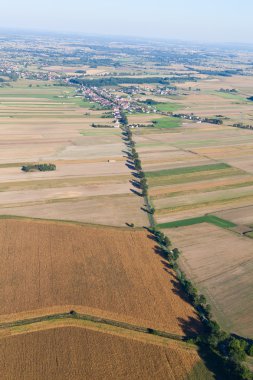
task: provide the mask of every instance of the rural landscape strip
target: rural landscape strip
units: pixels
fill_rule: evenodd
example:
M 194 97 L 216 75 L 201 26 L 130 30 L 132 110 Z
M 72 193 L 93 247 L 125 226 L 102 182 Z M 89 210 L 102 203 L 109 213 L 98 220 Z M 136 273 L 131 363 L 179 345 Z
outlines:
M 54 320 L 61 320 L 68 319 L 81 320 L 108 325 L 138 332 L 143 333 L 159 336 L 164 338 L 177 340 L 184 341 L 190 340 L 196 336 L 196 334 L 186 337 L 164 331 L 158 330 L 151 328 L 144 327 L 113 320 L 108 319 L 86 314 L 81 314 L 74 311 L 70 311 L 69 313 L 60 313 L 48 315 L 41 316 L 27 319 L 19 320 L 8 322 L 0 323 L 0 329 L 7 329 L 20 326 L 31 325 L 37 323 L 49 321 Z
M 210 305 L 208 305 L 204 295 L 200 294 L 193 284 L 179 267 L 178 260 L 180 252 L 177 248 L 171 249 L 171 243 L 168 237 L 162 232 L 158 230 L 159 225 L 156 225 L 154 216 L 155 210 L 150 201 L 148 195 L 148 183 L 146 177 L 153 177 L 154 173 L 158 176 L 165 174 L 166 175 L 180 173 L 178 174 L 188 173 L 192 171 L 205 171 L 209 166 L 212 170 L 223 169 L 231 166 L 222 163 L 211 165 L 204 165 L 199 167 L 164 170 L 157 172 L 152 172 L 145 173 L 142 168 L 142 164 L 138 154 L 135 148 L 135 142 L 133 138 L 133 134 L 126 122 L 122 126 L 124 136 L 128 138 L 126 144 L 129 149 L 128 159 L 132 161 L 135 169 L 137 173 L 137 177 L 140 181 L 137 187 L 142 190 L 142 194 L 136 193 L 143 196 L 147 203 L 147 210 L 145 210 L 149 215 L 150 226 L 149 231 L 153 235 L 153 239 L 158 243 L 161 256 L 166 260 L 170 266 L 175 272 L 183 290 L 196 310 L 204 326 L 204 331 L 195 338 L 191 340 L 200 347 L 200 351 L 216 362 L 218 373 L 229 379 L 247 379 L 251 377 L 251 373 L 249 369 L 245 364 L 247 355 L 253 355 L 253 343 L 251 340 L 228 333 L 222 330 L 217 322 L 213 319 Z M 222 227 L 228 226 L 232 227 L 232 223 L 223 220 L 211 215 L 206 217 L 209 222 L 222 224 Z M 197 219 L 198 224 L 202 219 Z M 191 219 L 188 223 L 193 223 Z M 129 226 L 134 228 L 134 225 Z
M 213 215 L 206 215 L 198 217 L 183 219 L 184 220 L 179 220 L 171 222 L 158 224 L 157 227 L 162 229 L 180 227 L 203 223 L 209 223 L 225 229 L 236 227 L 237 225 L 233 223 L 230 221 L 222 219 Z
M 216 164 L 213 164 L 197 166 L 178 168 L 172 169 L 168 169 L 156 171 L 150 171 L 145 173 L 145 174 L 147 178 L 174 175 L 178 175 L 192 173 L 206 171 L 220 170 L 224 169 L 231 168 L 231 166 L 225 163 L 220 163 Z
M 1 338 L 3 371 L 13 371 L 14 375 L 1 374 L 1 378 L 52 378 L 43 372 L 50 368 L 56 377 L 84 378 L 88 366 L 91 372 L 87 378 L 97 378 L 97 368 L 102 367 L 102 378 L 122 378 L 116 375 L 117 359 L 125 376 L 142 378 L 209 379 L 208 373 L 194 370 L 200 363 L 210 371 L 210 379 L 253 380 L 242 364 L 248 361 L 253 370 L 253 341 L 242 337 L 253 336 L 251 310 L 252 241 L 241 236 L 252 228 L 252 149 L 253 145 L 252 124 L 253 53 L 232 49 L 203 53 L 203 48 L 183 46 L 178 50 L 167 42 L 160 48 L 139 43 L 119 44 L 115 49 L 112 43 L 90 42 L 88 49 L 82 40 L 55 42 L 38 38 L 35 45 L 29 37 L 13 39 L 2 37 L 3 57 L 0 79 L 1 154 L 1 213 L 24 214 L 23 220 L 1 220 L 3 295 L 8 294 L 8 304 L 3 296 Z M 190 346 L 187 331 L 200 333 L 192 338 L 195 352 L 191 360 L 176 350 L 173 354 L 168 351 L 133 349 L 133 363 L 128 355 L 134 345 L 132 341 L 127 342 L 106 336 L 106 331 L 138 340 L 163 342 L 164 346 L 184 346 L 185 352 Z M 201 289 L 213 305 L 213 313 L 228 332 L 223 332 L 214 319 Z M 56 173 L 30 174 L 24 172 L 54 168 L 50 164 L 57 165 Z M 89 328 L 100 332 L 95 339 L 88 340 Z M 172 332 L 174 341 L 156 335 Z M 41 167 L 37 166 L 43 158 L 51 159 Z M 127 148 L 122 156 L 122 138 Z M 71 356 L 80 360 L 61 360 Z M 151 330 L 150 325 L 165 331 Z M 11 339 L 16 333 L 24 336 Z M 238 68 L 231 69 L 231 61 Z M 0 219 L 11 218 L 0 214 Z M 33 310 L 26 309 L 32 303 Z M 141 368 L 139 376 L 137 363 Z M 162 375 L 164 365 L 166 375 Z

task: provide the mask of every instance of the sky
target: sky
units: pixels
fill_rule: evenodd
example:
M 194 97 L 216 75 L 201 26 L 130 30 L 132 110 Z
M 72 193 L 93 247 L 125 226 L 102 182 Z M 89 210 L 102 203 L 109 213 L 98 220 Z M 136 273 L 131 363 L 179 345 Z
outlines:
M 1 28 L 18 29 L 41 31 L 67 32 L 97 35 L 132 36 L 140 37 L 207 42 L 236 42 L 253 43 L 253 24 L 252 20 L 253 10 L 253 0 L 118 0 L 7 0 L 3 0 L 1 6 Z

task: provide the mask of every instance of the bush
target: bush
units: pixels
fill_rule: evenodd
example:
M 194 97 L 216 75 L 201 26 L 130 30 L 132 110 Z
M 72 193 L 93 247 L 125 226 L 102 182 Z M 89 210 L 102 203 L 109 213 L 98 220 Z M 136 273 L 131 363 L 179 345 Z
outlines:
M 253 344 L 248 344 L 248 346 L 246 350 L 247 355 L 252 356 L 253 356 Z
M 35 164 L 33 165 L 26 165 L 22 166 L 21 170 L 25 172 L 38 171 L 43 171 L 41 172 L 48 171 L 55 171 L 56 169 L 56 165 L 54 164 Z

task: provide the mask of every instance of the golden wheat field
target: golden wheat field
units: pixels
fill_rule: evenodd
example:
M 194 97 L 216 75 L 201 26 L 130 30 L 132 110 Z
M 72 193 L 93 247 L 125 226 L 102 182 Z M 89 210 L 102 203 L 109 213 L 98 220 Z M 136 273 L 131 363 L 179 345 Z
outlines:
M 69 379 L 74 380 L 97 379 L 95 380 L 118 379 L 130 380 L 138 379 L 181 380 L 192 379 L 196 380 L 213 379 L 212 375 L 208 372 L 195 349 L 172 341 L 165 344 L 157 342 L 146 342 L 134 337 L 126 337 L 105 332 L 95 331 L 90 328 L 66 327 L 58 327 L 0 338 L 0 363 L 2 380 L 16 379 L 23 380 L 43 380 L 47 379 L 62 380 Z
M 190 332 L 196 332 L 199 326 L 197 314 L 189 303 L 184 299 L 177 280 L 173 272 L 167 268 L 166 264 L 156 251 L 154 242 L 145 230 L 132 230 L 84 226 L 75 224 L 46 221 L 4 219 L 0 221 L 0 255 L 2 264 L 0 271 L 1 284 L 0 293 L 0 320 L 12 320 L 21 319 L 31 315 L 44 315 L 48 313 L 66 311 L 73 309 L 81 313 L 86 313 L 150 327 L 166 330 L 172 333 L 184 335 Z

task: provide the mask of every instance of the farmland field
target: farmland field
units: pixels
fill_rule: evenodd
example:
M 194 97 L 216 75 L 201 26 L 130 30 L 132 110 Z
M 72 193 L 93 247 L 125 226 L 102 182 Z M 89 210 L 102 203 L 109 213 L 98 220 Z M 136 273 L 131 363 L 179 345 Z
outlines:
M 240 122 L 240 113 L 245 112 L 244 122 L 250 122 L 252 115 L 252 106 L 246 99 L 251 90 L 252 78 L 248 81 L 237 78 L 209 81 L 188 84 L 201 90 L 194 92 L 189 91 L 180 101 L 183 108 L 177 112 L 191 113 L 204 117 L 210 117 L 221 114 L 225 116 L 222 126 L 185 120 L 179 129 L 143 129 L 134 131 L 134 138 L 148 182 L 150 199 L 155 209 L 154 217 L 159 228 L 163 229 L 172 241 L 174 247 L 178 247 L 183 253 L 179 264 L 199 290 L 205 295 L 211 305 L 214 316 L 225 330 L 247 337 L 253 337 L 252 320 L 253 307 L 252 300 L 253 282 L 252 278 L 253 258 L 253 242 L 251 238 L 253 234 L 253 211 L 252 207 L 253 197 L 253 132 L 249 130 L 232 127 L 233 122 Z M 236 95 L 220 93 L 217 88 L 230 84 L 239 89 Z M 188 83 L 181 86 L 187 91 Z M 234 102 L 239 102 L 236 108 Z
M 168 230 L 168 234 L 171 238 L 174 244 L 182 250 L 181 266 L 197 286 L 207 297 L 220 324 L 226 329 L 240 335 L 253 338 L 253 303 L 252 296 L 253 286 L 252 281 L 253 271 L 252 240 L 234 233 L 210 224 L 202 224 L 185 227 L 180 227 Z
M 123 226 L 127 223 L 133 223 L 138 226 L 146 225 L 147 217 L 141 210 L 143 203 L 141 198 L 136 197 L 131 190 L 131 173 L 125 164 L 124 147 L 120 130 L 114 130 L 112 118 L 102 119 L 104 112 L 96 110 L 94 104 L 75 96 L 75 88 L 60 86 L 45 86 L 43 82 L 38 86 L 32 81 L 18 81 L 13 88 L 0 88 L 0 116 L 1 120 L 0 133 L 0 179 L 1 185 L 0 213 L 4 214 L 68 220 Z M 50 162 L 55 164 L 57 168 L 56 172 L 23 173 L 20 168 L 23 164 L 35 162 Z M 95 129 L 91 127 L 92 123 L 104 124 L 105 120 L 112 128 L 103 128 Z M 118 209 L 122 202 L 120 212 L 113 217 L 114 210 Z
M 200 380 L 204 378 L 210 380 L 214 378 L 210 372 L 206 369 L 197 352 L 193 347 L 184 345 L 173 341 L 163 341 L 158 338 L 148 340 L 140 334 L 135 334 L 127 336 L 121 332 L 103 331 L 87 326 L 79 324 L 70 326 L 43 326 L 43 330 L 38 328 L 31 332 L 12 331 L 10 336 L 0 336 L 0 354 L 1 380 L 7 380 L 17 378 L 21 380 L 36 380 L 52 379 L 56 380 L 73 379 L 77 380 L 90 379 L 118 379 L 158 379 Z
M 166 128 L 164 129 L 171 128 L 176 128 L 180 126 L 181 124 L 181 120 L 176 118 L 172 118 L 166 117 L 168 118 L 160 118 L 155 120 L 156 124 L 155 125 L 156 128 Z
M 0 299 L 1 311 L 0 320 L 17 320 L 27 316 L 66 311 L 73 309 L 84 314 L 91 314 L 168 331 L 172 333 L 183 335 L 196 331 L 200 326 L 196 312 L 184 299 L 177 280 L 171 271 L 156 252 L 154 243 L 143 230 L 131 231 L 111 228 L 93 227 L 53 222 L 7 219 L 1 219 L 0 224 L 0 245 L 2 263 Z
M 243 130 L 225 126 L 209 126 L 193 124 L 181 127 L 180 131 L 148 133 L 142 131 L 135 134 L 135 140 L 149 181 L 151 197 L 156 208 L 156 219 L 158 223 L 163 223 L 195 217 L 200 217 L 204 215 L 229 209 L 248 206 L 252 204 L 252 198 L 253 170 L 249 159 L 253 151 L 253 135 L 251 131 Z
M 0 34 L 0 281 L 0 380 L 95 380 L 99 379 L 126 380 L 166 379 L 177 380 L 224 380 L 241 371 L 239 347 L 230 346 L 232 334 L 224 342 L 215 321 L 227 332 L 253 339 L 253 109 L 252 105 L 253 83 L 252 49 L 247 46 L 221 46 L 146 40 L 116 39 L 87 36 Z

